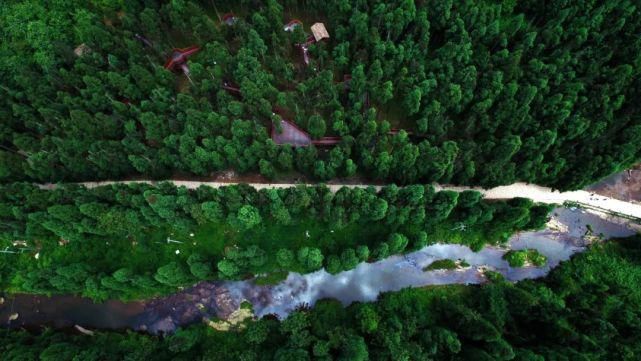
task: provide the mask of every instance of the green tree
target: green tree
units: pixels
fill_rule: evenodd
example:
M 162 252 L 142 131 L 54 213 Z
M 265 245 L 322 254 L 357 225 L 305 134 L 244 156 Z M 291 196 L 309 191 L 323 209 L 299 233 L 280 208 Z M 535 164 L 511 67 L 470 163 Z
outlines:
M 238 276 L 240 272 L 240 268 L 232 261 L 231 260 L 223 259 L 224 260 L 220 260 L 217 264 L 217 268 L 222 275 L 223 277 L 227 278 L 232 279 Z
M 285 269 L 289 269 L 292 265 L 295 257 L 292 251 L 288 249 L 282 248 L 277 251 L 276 255 L 276 259 L 280 267 L 281 267 Z
M 202 280 L 211 278 L 213 274 L 213 271 L 211 266 L 202 255 L 195 253 L 190 255 L 187 261 L 191 274 L 198 279 Z
M 159 268 L 158 268 L 154 277 L 157 281 L 163 284 L 170 286 L 180 286 L 186 284 L 190 279 L 189 274 L 185 271 L 184 267 L 177 262 L 171 262 Z
M 406 247 L 408 243 L 408 241 L 407 237 L 401 234 L 397 233 L 394 233 L 389 236 L 388 242 L 387 242 L 389 246 L 389 252 L 392 254 L 397 254 L 402 252 Z
M 314 138 L 319 138 L 325 135 L 326 129 L 326 125 L 325 121 L 320 115 L 314 114 L 309 119 L 309 131 L 310 135 Z
M 262 158 L 259 162 L 259 167 L 261 175 L 265 176 L 268 179 L 274 179 L 276 175 L 276 172 L 272 164 L 268 161 Z
M 210 221 L 215 222 L 219 221 L 223 219 L 223 210 L 219 203 L 214 201 L 209 201 L 201 204 L 201 209 L 206 219 Z
M 340 260 L 343 269 L 348 270 L 355 268 L 358 264 L 359 263 L 359 259 L 356 254 L 355 250 L 350 248 L 347 248 L 341 253 Z
M 380 320 L 375 308 L 368 304 L 364 304 L 359 307 L 356 315 L 361 331 L 367 334 L 371 334 L 377 331 Z
M 368 247 L 364 245 L 363 245 L 356 247 L 356 254 L 360 262 L 364 262 L 368 260 L 370 255 L 370 251 Z
M 368 348 L 362 336 L 349 335 L 347 338 L 343 339 L 342 344 L 341 351 L 338 360 L 363 361 L 370 359 L 369 358 Z
M 317 270 L 321 267 L 324 257 L 320 249 L 311 247 L 303 247 L 298 251 L 297 256 L 299 263 L 305 267 L 309 271 Z
M 242 230 L 248 230 L 256 226 L 261 223 L 262 219 L 259 212 L 257 208 L 250 205 L 245 205 L 240 207 L 235 217 L 231 218 L 230 222 L 237 227 Z

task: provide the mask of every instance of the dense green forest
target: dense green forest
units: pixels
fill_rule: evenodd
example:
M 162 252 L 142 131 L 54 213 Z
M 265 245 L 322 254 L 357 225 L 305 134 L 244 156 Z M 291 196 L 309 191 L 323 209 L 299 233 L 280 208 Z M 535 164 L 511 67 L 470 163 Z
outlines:
M 522 180 L 566 189 L 580 187 L 637 162 L 641 155 L 641 102 L 641 6 L 630 0 L 481 1 L 343 0 L 311 1 L 276 0 L 206 1 L 174 0 L 170 1 L 72 0 L 62 1 L 6 0 L 0 12 L 0 181 L 63 181 L 128 177 L 136 175 L 165 178 L 178 174 L 204 176 L 220 170 L 257 171 L 270 178 L 296 173 L 323 180 L 357 174 L 398 183 L 443 182 L 489 186 Z M 277 109 L 316 138 L 326 135 L 343 136 L 340 145 L 331 148 L 277 146 L 268 136 Z M 162 67 L 174 47 L 201 46 L 201 50 L 189 59 L 190 78 Z M 313 22 L 324 22 L 331 38 L 309 46 L 310 66 L 306 66 L 296 45 L 304 41 Z M 304 24 L 287 33 L 282 26 L 296 17 Z M 229 26 L 220 19 L 226 12 L 233 12 L 238 20 Z M 221 83 L 237 84 L 241 94 L 227 93 Z M 391 128 L 406 130 L 394 135 L 387 134 Z
M 641 3 L 637 0 L 322 0 L 4 0 L 0 8 L 0 249 L 0 290 L 9 293 L 84 295 L 98 301 L 144 299 L 173 293 L 201 281 L 256 279 L 257 284 L 274 284 L 291 272 L 309 273 L 323 268 L 333 274 L 438 242 L 464 244 L 475 250 L 504 242 L 516 231 L 543 228 L 552 207 L 522 198 L 489 202 L 477 191 L 435 191 L 434 182 L 488 187 L 522 181 L 563 189 L 577 189 L 641 161 Z M 549 361 L 640 360 L 641 352 L 641 236 L 597 244 L 554 270 L 544 279 L 510 283 L 494 272 L 486 272 L 487 285 L 413 288 L 381 295 L 377 302 L 342 306 L 337 300 L 321 300 L 312 308 L 303 305 L 284 320 L 271 315 L 225 332 L 196 324 L 165 337 L 133 332 L 98 332 L 92 337 L 67 330 L 1 330 L 0 360 L 406 360 L 480 360 Z M 208 179 L 223 174 L 248 175 L 229 179 L 281 180 L 293 183 L 343 179 L 342 183 L 391 184 L 380 188 L 343 188 L 334 193 L 324 185 L 259 190 L 245 185 L 188 189 L 168 182 L 117 184 L 89 189 L 71 182 L 110 179 Z M 284 118 L 317 140 L 330 136 L 337 143 L 300 146 L 276 143 L 271 136 L 281 131 Z M 532 249 L 507 252 L 504 258 L 513 267 L 546 264 L 546 257 Z M 465 268 L 468 263 L 446 259 L 433 262 L 425 270 Z M 322 22 L 330 37 L 317 41 L 311 27 Z M 174 49 L 194 50 L 182 67 Z
M 641 238 L 631 239 L 599 245 L 563 264 L 543 280 L 530 280 L 513 284 L 497 279 L 483 286 L 453 286 L 410 289 L 384 295 L 375 303 L 357 303 L 345 308 L 335 301 L 321 301 L 314 309 L 299 310 L 283 321 L 268 317 L 248 323 L 246 330 L 222 332 L 203 326 L 193 326 L 163 338 L 136 333 L 101 332 L 92 337 L 48 330 L 35 335 L 24 331 L 7 331 L 0 340 L 0 350 L 4 360 L 149 360 L 275 360 L 280 361 L 301 360 L 515 360 L 519 361 L 568 360 L 638 360 L 641 356 L 641 292 L 638 286 L 641 281 Z
M 488 243 L 496 244 L 505 241 L 514 231 L 543 227 L 552 206 L 533 204 L 532 200 L 517 198 L 507 201 L 485 201 L 477 191 L 454 192 L 448 191 L 435 192 L 432 186 L 385 187 L 377 193 L 373 188 L 343 188 L 334 194 L 323 186 L 257 190 L 246 185 L 219 188 L 201 187 L 193 191 L 166 182 L 155 186 L 140 183 L 115 185 L 89 189 L 72 184 L 47 191 L 31 185 L 16 183 L 0 187 L 0 237 L 2 245 L 22 254 L 4 255 L 0 261 L 0 285 L 14 292 L 82 294 L 96 299 L 117 298 L 131 299 L 176 291 L 177 287 L 192 284 L 200 280 L 243 279 L 252 274 L 277 273 L 284 277 L 288 271 L 309 272 L 325 267 L 330 274 L 351 269 L 361 262 L 383 259 L 391 255 L 422 248 L 429 243 L 442 242 L 461 243 L 477 249 Z M 27 240 L 22 245 L 14 240 Z

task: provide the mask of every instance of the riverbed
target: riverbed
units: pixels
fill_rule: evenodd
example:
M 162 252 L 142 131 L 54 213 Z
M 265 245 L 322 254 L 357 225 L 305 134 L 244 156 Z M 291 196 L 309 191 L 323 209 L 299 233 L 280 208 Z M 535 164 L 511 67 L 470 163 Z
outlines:
M 243 301 L 250 302 L 257 318 L 272 314 L 282 319 L 301 305 L 312 306 L 320 299 L 335 298 L 345 305 L 355 302 L 372 302 L 383 292 L 395 291 L 408 287 L 418 287 L 449 284 L 478 284 L 486 282 L 485 269 L 500 273 L 508 280 L 513 282 L 544 276 L 561 262 L 582 251 L 592 242 L 608 238 L 629 236 L 636 233 L 633 225 L 625 220 L 595 214 L 579 209 L 556 208 L 544 230 L 516 233 L 505 245 L 486 247 L 475 253 L 469 247 L 453 244 L 432 244 L 418 251 L 401 256 L 393 256 L 379 262 L 359 264 L 355 269 L 332 275 L 322 270 L 308 274 L 290 273 L 283 282 L 272 286 L 257 286 L 253 281 L 203 282 L 170 296 L 144 301 L 123 303 L 118 301 L 95 303 L 85 298 L 69 296 L 52 296 L 16 295 L 5 298 L 0 308 L 0 320 L 8 327 L 40 328 L 44 326 L 67 328 L 77 325 L 90 329 L 128 329 L 153 333 L 169 333 L 177 328 L 215 317 L 225 319 L 238 309 Z M 547 263 L 542 267 L 511 268 L 502 257 L 508 250 L 535 249 L 547 257 Z M 453 270 L 436 270 L 424 272 L 423 268 L 440 259 L 465 260 L 470 266 Z

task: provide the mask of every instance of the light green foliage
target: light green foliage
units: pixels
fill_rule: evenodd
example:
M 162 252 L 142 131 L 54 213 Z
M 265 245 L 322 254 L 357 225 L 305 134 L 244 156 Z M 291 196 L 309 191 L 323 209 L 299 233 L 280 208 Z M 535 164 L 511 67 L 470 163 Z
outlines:
M 324 257 L 320 249 L 308 247 L 304 247 L 299 250 L 297 254 L 297 258 L 298 262 L 304 266 L 306 270 L 311 271 L 315 270 L 321 267 Z
M 406 289 L 381 295 L 375 302 L 355 303 L 345 307 L 335 300 L 320 300 L 312 309 L 294 312 L 284 320 L 267 318 L 247 323 L 247 328 L 242 332 L 215 331 L 203 325 L 194 325 L 162 338 L 142 333 L 102 331 L 92 337 L 47 329 L 44 333 L 32 333 L 22 330 L 8 330 L 0 341 L 3 357 L 9 360 L 22 359 L 26 356 L 43 359 L 71 358 L 87 354 L 116 358 L 136 357 L 169 360 L 178 358 L 193 359 L 205 354 L 218 359 L 244 359 L 238 355 L 289 360 L 324 358 L 335 353 L 339 359 L 360 360 L 376 358 L 532 360 L 565 359 L 570 355 L 579 359 L 636 359 L 641 341 L 639 326 L 641 295 L 638 285 L 641 280 L 639 238 L 630 239 L 598 245 L 562 264 L 546 278 L 512 283 L 496 278 L 485 284 L 470 286 L 457 285 Z M 595 343 L 576 343 L 577 337 Z M 608 328 L 600 328 L 606 321 Z
M 284 268 L 287 268 L 291 266 L 294 260 L 294 256 L 293 252 L 287 249 L 279 249 L 277 253 L 276 254 L 277 261 L 280 266 Z
M 540 267 L 544 266 L 547 261 L 547 257 L 541 254 L 535 249 L 524 249 L 522 250 L 514 251 L 512 250 L 506 253 L 503 257 L 509 264 L 512 267 L 523 267 L 527 263 Z
M 439 270 L 449 270 L 456 269 L 457 265 L 455 261 L 450 259 L 440 259 L 442 260 L 438 260 L 434 261 L 427 266 L 423 269 L 424 271 Z
M 172 262 L 159 268 L 154 276 L 157 281 L 163 284 L 171 286 L 178 286 L 186 283 L 190 276 L 185 272 L 184 268 L 178 262 Z
M 254 207 L 250 205 L 245 205 L 240 208 L 234 218 L 232 218 L 232 222 L 242 229 L 246 230 L 256 226 L 261 223 L 261 217 L 258 210 Z

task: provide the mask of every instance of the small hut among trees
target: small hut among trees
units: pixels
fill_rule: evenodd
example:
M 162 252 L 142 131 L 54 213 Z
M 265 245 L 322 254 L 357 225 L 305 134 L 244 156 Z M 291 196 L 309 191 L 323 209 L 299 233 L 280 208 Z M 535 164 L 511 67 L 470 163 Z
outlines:
M 318 42 L 324 39 L 328 39 L 330 36 L 323 23 L 316 23 L 311 26 L 311 30 L 313 34 L 315 41 Z
M 91 52 L 91 48 L 84 43 L 82 43 L 74 49 L 74 54 L 79 57 L 81 57 Z
M 196 46 L 193 46 L 188 48 L 182 49 L 173 49 L 172 53 L 170 57 L 164 65 L 165 69 L 172 71 L 178 69 L 182 70 L 185 75 L 189 75 L 189 69 L 187 65 L 187 61 L 189 57 L 199 51 L 200 51 L 200 47 Z

